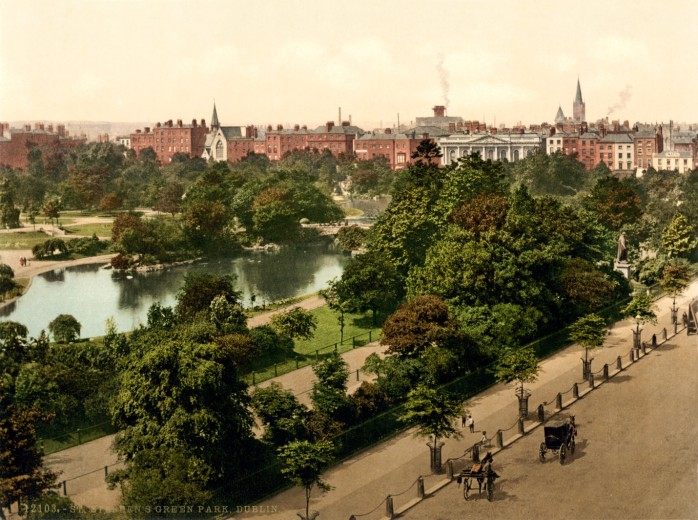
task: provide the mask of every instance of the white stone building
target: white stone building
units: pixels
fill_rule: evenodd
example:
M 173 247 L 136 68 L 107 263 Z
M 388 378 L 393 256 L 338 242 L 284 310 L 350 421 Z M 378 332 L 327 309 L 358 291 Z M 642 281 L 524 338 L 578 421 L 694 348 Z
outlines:
M 485 133 L 463 134 L 453 134 L 435 139 L 442 151 L 442 165 L 448 165 L 455 162 L 461 157 L 465 157 L 473 153 L 479 153 L 483 159 L 515 162 L 523 159 L 534 152 L 542 149 L 542 139 L 540 135 L 534 132 L 516 132 L 505 134 L 501 133 L 495 134 Z

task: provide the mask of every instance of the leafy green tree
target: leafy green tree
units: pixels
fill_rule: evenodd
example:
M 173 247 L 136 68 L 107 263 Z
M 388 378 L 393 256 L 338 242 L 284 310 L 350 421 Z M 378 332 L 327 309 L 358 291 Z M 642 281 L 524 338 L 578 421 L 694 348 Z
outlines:
M 422 380 L 425 370 L 424 362 L 419 358 L 404 358 L 392 355 L 382 358 L 374 353 L 366 358 L 362 371 L 368 374 L 376 374 L 376 383 L 391 403 L 395 404 L 404 401 L 408 393 Z
M 226 477 L 230 477 L 243 466 L 244 454 L 250 447 L 252 420 L 248 407 L 250 400 L 244 383 L 239 380 L 235 366 L 226 356 L 226 352 L 214 344 L 198 344 L 188 338 L 185 331 L 167 332 L 151 331 L 139 335 L 124 370 L 119 375 L 119 390 L 111 405 L 113 422 L 121 430 L 115 441 L 116 450 L 129 465 L 130 486 L 134 486 L 134 473 L 140 469 L 149 470 L 153 467 L 162 475 L 167 473 L 163 465 L 174 466 L 173 459 L 156 462 L 161 449 L 188 461 L 183 467 L 181 485 L 192 481 L 202 493 Z M 152 503 L 158 499 L 157 493 L 146 503 Z M 149 472 L 140 482 L 145 482 L 153 473 Z M 152 462 L 139 462 L 139 456 Z
M 308 413 L 307 407 L 301 404 L 291 391 L 284 389 L 278 382 L 273 382 L 267 387 L 257 387 L 252 394 L 252 406 L 264 427 L 263 439 L 277 446 L 281 446 L 307 437 L 308 433 L 305 424 Z
M 516 180 L 527 186 L 531 193 L 538 195 L 567 196 L 575 196 L 584 189 L 589 176 L 583 165 L 574 157 L 557 152 L 549 155 L 541 151 L 533 154 L 514 164 L 514 173 Z
M 300 307 L 295 307 L 287 311 L 276 314 L 271 318 L 270 325 L 281 334 L 291 337 L 293 339 L 297 338 L 308 339 L 312 338 L 318 322 L 317 317 L 310 312 Z
M 218 296 L 223 296 L 229 304 L 238 304 L 240 300 L 240 293 L 234 289 L 234 277 L 230 275 L 221 276 L 205 273 L 187 273 L 184 278 L 184 283 L 177 295 L 177 305 L 175 311 L 178 318 L 183 321 L 192 320 L 198 313 L 208 311 L 213 300 Z
M 311 518 L 309 507 L 312 487 L 316 486 L 323 491 L 328 491 L 332 488 L 321 477 L 322 472 L 334 458 L 334 445 L 329 441 L 324 440 L 313 443 L 306 441 L 294 441 L 279 449 L 278 454 L 283 466 L 282 473 L 295 485 L 304 488 L 306 501 L 304 520 L 310 520 L 316 518 L 316 513 Z
M 53 221 L 59 219 L 60 215 L 59 211 L 61 206 L 59 199 L 53 198 L 45 201 L 42 209 L 45 216 Z
M 569 336 L 570 340 L 582 346 L 585 351 L 585 357 L 583 360 L 583 378 L 588 379 L 591 372 L 591 360 L 589 360 L 589 351 L 603 346 L 604 340 L 607 333 L 606 323 L 603 318 L 595 314 L 589 314 L 580 318 L 569 327 Z
M 431 455 L 431 469 L 437 472 L 441 470 L 441 451 L 438 442 L 440 438 L 460 437 L 460 432 L 454 427 L 454 420 L 461 415 L 462 405 L 458 400 L 439 390 L 422 385 L 419 385 L 408 394 L 404 413 L 397 420 L 409 424 L 416 424 L 416 435 L 429 439 L 433 439 L 433 443 L 430 447 Z
M 433 164 L 440 159 L 443 155 L 439 146 L 433 139 L 422 139 L 414 152 L 412 153 L 411 158 L 416 160 L 418 162 L 424 162 L 428 164 Z
M 389 405 L 388 397 L 382 390 L 378 384 L 364 381 L 362 383 L 350 397 L 356 412 L 357 421 L 362 422 L 371 418 L 386 410 Z
M 2 179 L 0 182 L 0 225 L 4 228 L 16 228 L 20 227 L 19 217 L 20 215 L 20 210 L 15 207 L 13 190 L 8 179 Z
M 632 299 L 621 311 L 624 316 L 629 317 L 635 321 L 637 330 L 633 331 L 634 337 L 634 348 L 639 349 L 641 344 L 640 336 L 641 332 L 640 325 L 647 323 L 657 323 L 657 317 L 654 311 L 654 305 L 648 294 L 636 294 Z
M 239 302 L 230 303 L 225 295 L 221 294 L 212 299 L 209 308 L 211 320 L 216 326 L 218 330 L 227 334 L 235 332 L 247 332 L 247 317 L 244 310 Z
M 336 236 L 337 241 L 344 251 L 352 251 L 360 249 L 365 243 L 369 234 L 368 230 L 355 225 L 340 228 Z
M 387 318 L 383 325 L 381 343 L 389 346 L 388 352 L 402 356 L 416 356 L 420 354 L 430 346 L 435 345 L 442 347 L 459 340 L 459 328 L 456 322 L 450 319 L 447 306 L 443 300 L 433 295 L 422 295 L 403 305 Z
M 48 329 L 54 337 L 55 340 L 59 342 L 69 343 L 74 341 L 80 336 L 81 325 L 76 318 L 68 314 L 60 314 L 48 324 Z
M 690 225 L 684 215 L 680 212 L 676 212 L 670 224 L 662 231 L 661 238 L 663 247 L 667 254 L 671 258 L 687 258 L 695 251 L 698 241 L 696 238 L 695 228 Z
M 181 209 L 182 205 L 182 200 L 185 191 L 182 183 L 178 181 L 173 181 L 168 183 L 161 192 L 155 207 L 159 211 L 170 214 L 174 217 Z
M 632 223 L 639 219 L 642 213 L 640 197 L 630 188 L 615 177 L 606 177 L 598 180 L 588 196 L 584 198 L 583 203 L 584 207 L 597 214 L 602 222 L 615 230 L 621 229 L 624 225 Z
M 499 194 L 480 194 L 464 203 L 453 211 L 451 215 L 451 220 L 454 224 L 463 229 L 471 232 L 478 236 L 487 231 L 500 229 L 504 226 L 509 206 L 507 198 Z
M 370 252 L 354 257 L 345 269 L 340 283 L 337 287 L 340 300 L 346 303 L 348 308 L 353 311 L 360 312 L 371 311 L 373 322 L 376 323 L 376 313 L 390 311 L 397 303 L 401 297 L 402 291 L 401 279 L 392 264 L 378 253 Z
M 664 291 L 671 295 L 673 299 L 672 307 L 673 317 L 676 321 L 676 296 L 680 295 L 685 289 L 688 286 L 691 276 L 688 266 L 682 263 L 672 263 L 665 265 L 660 283 Z
M 585 259 L 574 258 L 567 261 L 560 277 L 564 293 L 571 302 L 583 310 L 592 310 L 597 309 L 605 302 L 611 298 L 618 283 L 610 278 Z
M 349 375 L 348 364 L 338 355 L 334 353 L 328 357 L 314 363 L 312 368 L 317 379 L 313 384 L 311 399 L 315 410 L 344 423 L 350 422 L 353 414 L 352 402 L 347 395 L 347 383 Z
M 292 241 L 297 238 L 301 230 L 300 219 L 291 202 L 287 200 L 276 200 L 263 204 L 256 205 L 252 220 L 253 224 L 252 231 L 257 236 L 268 242 L 277 243 L 286 243 Z
M 345 313 L 349 311 L 349 307 L 348 303 L 342 300 L 340 294 L 340 288 L 341 280 L 335 278 L 328 282 L 328 288 L 319 291 L 321 297 L 325 299 L 327 306 L 332 310 L 339 313 L 338 320 L 340 328 L 340 343 L 343 343 L 344 337 L 345 317 Z
M 8 375 L 3 375 L 0 384 L 0 444 L 2 448 L 0 452 L 0 508 L 8 508 L 11 504 L 21 501 L 25 503 L 39 498 L 47 491 L 56 486 L 56 473 L 43 466 L 42 451 L 37 441 L 36 423 L 44 418 L 35 410 L 19 407 L 13 403 L 9 387 L 10 383 Z
M 110 192 L 105 195 L 99 202 L 99 208 L 105 211 L 112 212 L 122 207 L 123 202 L 119 196 L 115 192 Z
M 531 383 L 536 381 L 540 370 L 539 361 L 532 346 L 523 348 L 509 349 L 500 357 L 495 370 L 495 376 L 498 382 L 503 383 L 518 382 L 516 394 L 519 399 L 519 415 L 526 418 L 528 413 L 527 406 L 527 400 L 529 393 L 525 390 L 524 383 Z

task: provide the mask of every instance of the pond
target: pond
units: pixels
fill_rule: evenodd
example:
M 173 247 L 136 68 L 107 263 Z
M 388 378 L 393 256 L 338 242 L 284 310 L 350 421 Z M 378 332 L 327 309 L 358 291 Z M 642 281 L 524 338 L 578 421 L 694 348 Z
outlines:
M 17 300 L 0 310 L 1 319 L 19 322 L 28 327 L 30 336 L 36 337 L 59 314 L 71 314 L 82 324 L 81 337 L 100 336 L 104 334 L 106 321 L 110 317 L 114 319 L 117 329 L 122 332 L 129 331 L 147 322 L 147 310 L 156 302 L 164 306 L 174 306 L 186 272 L 202 272 L 220 275 L 229 274 L 236 277 L 236 287 L 242 294 L 242 304 L 250 307 L 253 294 L 257 305 L 313 293 L 327 286 L 328 281 L 341 275 L 349 257 L 332 250 L 328 246 L 312 245 L 305 248 L 286 248 L 276 252 L 247 252 L 236 258 L 207 261 L 160 271 L 130 275 L 118 274 L 95 264 L 61 268 L 35 276 L 27 293 Z

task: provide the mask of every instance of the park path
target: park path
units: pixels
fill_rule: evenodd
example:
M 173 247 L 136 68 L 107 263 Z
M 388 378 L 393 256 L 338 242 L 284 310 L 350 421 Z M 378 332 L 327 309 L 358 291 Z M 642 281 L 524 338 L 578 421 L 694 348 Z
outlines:
M 334 486 L 333 490 L 321 496 L 313 496 L 312 507 L 321 511 L 323 518 L 347 518 L 351 515 L 367 511 L 383 500 L 387 494 L 396 493 L 410 486 L 418 474 L 427 474 L 428 463 L 423 440 L 418 440 L 408 431 L 370 448 L 330 469 L 324 477 Z M 71 478 L 67 492 L 77 505 L 110 509 L 118 505 L 118 493 L 107 491 L 103 476 L 103 468 L 117 463 L 116 455 L 110 449 L 112 435 L 47 456 L 45 460 L 49 467 L 63 471 L 62 479 Z M 577 346 L 572 346 L 542 361 L 539 381 L 526 387 L 532 392 L 530 401 L 532 408 L 541 402 L 552 402 L 557 392 L 569 391 L 574 383 L 581 380 L 580 357 L 584 352 Z M 516 416 L 516 404 L 511 385 L 496 385 L 469 400 L 467 404 L 475 419 L 477 431 L 488 430 L 490 436 L 498 429 L 508 429 Z M 605 362 L 612 366 L 618 356 L 626 358 L 631 347 L 633 323 L 628 319 L 613 325 L 603 349 L 595 352 L 593 370 L 598 372 Z M 264 508 L 265 514 L 243 513 L 241 517 L 272 520 L 293 517 L 304 501 L 301 490 L 293 488 L 274 496 L 256 505 Z M 309 391 L 313 385 L 310 366 L 305 368 L 273 379 L 297 395 L 302 402 L 309 402 Z M 669 328 L 670 298 L 665 297 L 655 302 L 660 323 L 646 326 L 642 336 L 646 340 L 653 334 L 660 335 L 663 328 Z M 371 352 L 382 352 L 382 347 L 376 342 L 342 354 L 353 372 Z M 482 434 L 464 433 L 464 440 L 448 442 L 444 449 L 444 458 L 458 456 Z M 676 303 L 684 310 L 689 300 L 698 296 L 698 281 L 691 284 Z M 255 317 L 259 320 L 271 319 L 272 312 Z M 353 378 L 350 382 L 350 390 L 361 383 Z M 90 476 L 73 478 L 89 471 L 94 471 Z

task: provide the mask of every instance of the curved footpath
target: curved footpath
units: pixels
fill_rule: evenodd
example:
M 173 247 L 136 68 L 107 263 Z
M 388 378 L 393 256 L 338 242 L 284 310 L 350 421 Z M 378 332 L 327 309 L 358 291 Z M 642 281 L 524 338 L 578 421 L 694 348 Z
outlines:
M 396 511 L 416 496 L 415 479 L 424 474 L 427 490 L 443 479 L 443 475 L 429 475 L 428 455 L 424 439 L 415 438 L 412 431 L 407 431 L 338 464 L 325 473 L 324 478 L 335 488 L 324 495 L 314 490 L 311 507 L 320 511 L 320 519 L 348 519 L 353 514 L 362 519 L 378 519 L 385 513 L 385 496 L 412 489 L 394 501 Z M 661 347 L 614 377 L 611 381 L 572 406 L 570 412 L 589 404 L 591 408 L 578 415 L 581 431 L 580 440 L 589 444 L 577 457 L 581 464 L 587 452 L 591 462 L 592 440 L 586 440 L 584 426 L 592 420 L 590 416 L 608 412 L 604 394 L 613 393 L 616 385 L 637 384 L 641 368 L 671 386 L 673 380 L 682 380 L 681 397 L 685 415 L 693 418 L 698 408 L 698 388 L 695 363 L 687 355 L 685 364 L 680 362 L 682 352 L 695 354 L 698 336 L 687 336 L 684 331 Z M 118 505 L 118 492 L 106 490 L 103 477 L 105 467 L 116 463 L 116 456 L 110 449 L 111 437 L 105 437 L 46 457 L 47 466 L 63 471 L 61 478 L 68 480 L 67 493 L 79 505 L 109 509 Z M 662 411 L 679 401 L 670 395 L 646 393 L 640 390 L 628 392 L 624 386 L 627 413 L 614 415 L 604 423 L 611 433 L 637 437 L 637 424 L 646 424 L 648 419 L 669 429 L 665 439 L 659 439 L 656 448 L 668 455 L 675 446 L 670 443 L 682 439 L 685 448 L 690 445 L 689 453 L 681 452 L 681 457 L 694 464 L 683 476 L 681 489 L 697 487 L 698 452 L 693 441 L 698 433 L 687 426 L 668 422 Z M 476 433 L 463 432 L 463 439 L 447 439 L 442 458 L 459 457 L 487 430 L 490 439 L 498 429 L 507 430 L 505 440 L 516 432 L 517 405 L 512 385 L 497 385 L 470 399 L 467 404 L 475 420 Z M 548 403 L 546 410 L 553 408 L 556 394 L 563 391 L 567 402 L 573 383 L 581 383 L 581 347 L 572 346 L 542 361 L 538 382 L 526 386 L 532 392 L 529 409 L 533 412 L 540 402 Z M 304 505 L 304 491 L 298 488 L 292 488 L 259 503 L 235 517 L 249 519 L 289 519 Z M 619 355 L 628 363 L 634 325 L 629 319 L 613 324 L 603 349 L 594 352 L 593 371 L 598 373 L 606 362 L 613 368 Z M 638 509 L 623 516 L 624 507 L 636 505 L 636 491 L 615 497 L 619 514 L 607 518 L 698 518 L 694 514 L 698 507 L 696 495 L 676 504 L 674 514 L 667 509 Z M 310 367 L 274 378 L 303 399 L 312 384 Z M 655 301 L 659 324 L 644 326 L 643 340 L 648 341 L 654 333 L 660 338 L 662 329 L 670 329 L 671 297 Z M 415 518 L 459 518 L 464 511 L 461 496 L 458 508 L 451 512 L 441 510 L 433 516 L 422 511 L 433 499 L 424 501 L 406 514 Z M 353 371 L 361 366 L 367 354 L 383 349 L 375 343 L 343 354 Z M 643 475 L 646 496 L 654 496 L 657 489 L 667 489 L 652 482 L 654 469 L 640 464 L 632 467 L 632 474 Z M 525 472 L 515 480 L 504 475 L 501 482 L 516 488 L 516 494 L 523 497 L 529 485 Z M 587 467 L 585 471 L 601 480 L 618 477 L 618 469 L 609 472 L 603 462 L 601 466 Z M 698 295 L 698 281 L 693 283 L 677 301 L 682 313 L 690 300 Z M 569 482 L 565 497 L 580 496 L 570 503 L 579 505 L 584 500 L 594 500 Z M 565 519 L 606 518 L 596 513 L 586 514 L 583 509 L 566 511 Z M 497 456 L 497 469 L 521 460 L 506 461 L 513 449 L 508 448 Z M 679 359 L 670 370 L 653 361 L 670 354 Z M 550 518 L 559 518 L 561 498 L 549 501 Z M 481 514 L 498 518 L 525 518 L 525 512 L 508 510 L 509 516 L 499 516 L 481 510 Z M 440 491 L 433 498 L 457 494 L 454 483 Z M 246 504 L 220 504 L 233 513 Z M 627 453 L 617 444 L 612 452 L 618 456 Z M 538 440 L 539 435 L 534 433 L 524 438 Z M 523 460 L 524 468 L 537 458 Z M 351 386 L 358 385 L 352 373 Z M 555 477 L 550 483 L 559 483 L 560 478 Z M 685 392 L 686 383 L 693 391 Z M 91 475 L 74 478 L 92 471 Z M 556 470 L 551 476 L 560 476 Z

